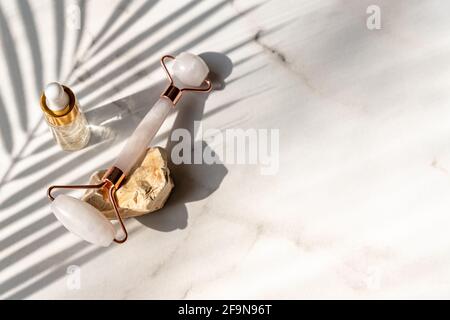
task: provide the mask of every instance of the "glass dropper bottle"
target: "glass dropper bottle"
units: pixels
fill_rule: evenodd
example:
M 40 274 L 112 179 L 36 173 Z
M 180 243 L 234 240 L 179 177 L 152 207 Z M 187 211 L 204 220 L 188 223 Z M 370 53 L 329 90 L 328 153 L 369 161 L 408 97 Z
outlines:
M 73 151 L 81 149 L 86 146 L 90 138 L 90 130 L 85 116 L 79 106 L 75 95 L 71 89 L 56 82 L 54 82 L 47 85 L 41 97 L 40 104 L 44 113 L 45 119 L 53 135 L 54 139 L 60 146 L 64 150 L 69 151 Z

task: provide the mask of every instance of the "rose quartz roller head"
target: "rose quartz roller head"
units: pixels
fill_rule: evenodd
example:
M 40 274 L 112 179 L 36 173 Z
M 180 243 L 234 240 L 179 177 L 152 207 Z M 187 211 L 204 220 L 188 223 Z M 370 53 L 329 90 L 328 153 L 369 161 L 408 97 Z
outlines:
M 97 185 L 51 186 L 48 190 L 48 196 L 52 200 L 51 209 L 59 221 L 70 231 L 86 241 L 101 246 L 109 246 L 112 242 L 123 243 L 127 238 L 127 231 L 120 215 L 116 197 L 116 192 L 125 178 L 138 161 L 142 158 L 146 151 L 148 146 L 156 134 L 172 108 L 176 105 L 183 93 L 187 91 L 200 92 L 209 92 L 212 87 L 210 80 L 206 80 L 209 70 L 205 62 L 199 56 L 185 52 L 175 57 L 167 55 L 160 59 L 170 83 L 159 99 L 139 124 L 128 140 L 111 168 L 105 173 L 101 183 Z M 109 220 L 98 210 L 89 204 L 76 198 L 65 195 L 52 196 L 53 189 L 102 189 L 105 197 L 108 197 L 114 209 L 118 221 L 124 233 L 124 238 L 117 239 L 115 229 Z M 165 63 L 167 59 L 175 60 L 173 64 L 173 74 L 186 87 L 182 88 L 175 86 L 172 76 L 169 72 Z

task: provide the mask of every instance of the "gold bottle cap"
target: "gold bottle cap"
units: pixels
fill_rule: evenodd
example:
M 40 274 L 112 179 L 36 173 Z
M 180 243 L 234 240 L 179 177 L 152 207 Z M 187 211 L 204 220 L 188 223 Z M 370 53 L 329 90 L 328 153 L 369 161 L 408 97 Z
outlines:
M 47 107 L 46 98 L 43 92 L 40 99 L 40 105 L 46 119 L 48 123 L 54 126 L 63 126 L 69 124 L 74 121 L 74 119 L 78 116 L 79 112 L 79 108 L 78 107 L 76 98 L 72 90 L 65 86 L 62 86 L 65 91 L 69 97 L 69 102 L 67 106 L 63 109 L 58 111 L 54 111 Z

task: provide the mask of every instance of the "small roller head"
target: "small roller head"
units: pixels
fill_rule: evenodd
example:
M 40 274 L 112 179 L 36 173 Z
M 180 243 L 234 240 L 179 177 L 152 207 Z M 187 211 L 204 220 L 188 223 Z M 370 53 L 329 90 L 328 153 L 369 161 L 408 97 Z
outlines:
M 187 52 L 183 52 L 176 57 L 173 67 L 173 73 L 184 85 L 192 87 L 197 87 L 201 86 L 203 82 L 209 74 L 209 69 L 206 63 L 198 56 Z

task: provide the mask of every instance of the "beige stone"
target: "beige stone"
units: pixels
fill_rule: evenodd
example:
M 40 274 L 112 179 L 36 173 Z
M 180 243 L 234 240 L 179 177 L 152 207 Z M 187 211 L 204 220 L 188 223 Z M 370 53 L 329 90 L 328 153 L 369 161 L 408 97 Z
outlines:
M 163 207 L 171 192 L 174 186 L 173 181 L 170 176 L 170 172 L 167 165 L 167 156 L 165 150 L 161 148 L 150 148 L 140 166 L 134 169 L 122 185 L 117 192 L 117 197 L 121 215 L 124 218 L 140 216 L 158 210 Z M 98 209 L 109 219 L 115 219 L 114 211 L 109 201 L 105 201 L 101 193 L 97 190 L 88 190 L 83 197 L 82 200 L 92 205 Z M 91 176 L 90 183 L 96 184 L 100 182 L 106 170 L 101 170 L 96 172 Z

